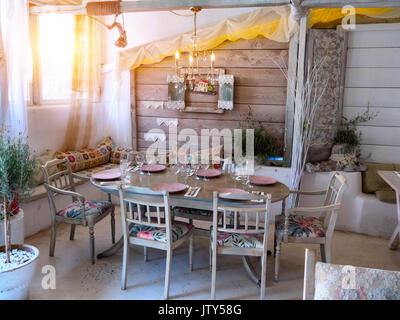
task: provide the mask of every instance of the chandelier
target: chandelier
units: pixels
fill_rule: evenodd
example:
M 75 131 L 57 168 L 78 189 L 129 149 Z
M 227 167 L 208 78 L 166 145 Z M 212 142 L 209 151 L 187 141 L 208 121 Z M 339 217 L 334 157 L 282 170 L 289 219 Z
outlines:
M 212 51 L 203 50 L 199 51 L 198 48 L 197 21 L 197 13 L 201 11 L 201 7 L 193 7 L 190 9 L 193 13 L 193 18 L 194 28 L 192 37 L 193 41 L 192 50 L 189 52 L 188 61 L 189 68 L 184 68 L 179 65 L 180 59 L 180 55 L 179 50 L 176 50 L 175 55 L 175 72 L 176 76 L 185 78 L 185 81 L 190 91 L 194 90 L 197 82 L 197 85 L 200 81 L 207 86 L 208 85 L 212 87 L 218 80 L 217 75 L 214 68 L 215 56 L 214 52 Z M 203 68 L 205 67 L 199 68 L 199 63 L 201 60 L 205 62 L 209 60 L 209 67 Z

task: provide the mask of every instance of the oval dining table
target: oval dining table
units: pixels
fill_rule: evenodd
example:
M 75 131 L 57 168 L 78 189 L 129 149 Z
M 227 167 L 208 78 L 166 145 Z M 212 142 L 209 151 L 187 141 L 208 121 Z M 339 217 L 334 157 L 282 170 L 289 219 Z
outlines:
M 176 206 L 188 208 L 207 210 L 212 211 L 213 203 L 213 192 L 223 188 L 239 188 L 250 192 L 255 191 L 265 192 L 264 194 L 271 194 L 271 203 L 282 201 L 282 212 L 284 211 L 285 205 L 285 200 L 288 196 L 290 192 L 288 187 L 284 184 L 278 181 L 271 185 L 255 185 L 251 188 L 234 179 L 230 174 L 222 173 L 220 177 L 210 178 L 206 181 L 201 177 L 198 181 L 195 175 L 189 176 L 178 174 L 168 167 L 164 171 L 155 173 L 147 174 L 140 174 L 140 170 L 133 172 L 128 172 L 125 179 L 110 181 L 101 181 L 91 178 L 90 180 L 93 185 L 110 195 L 120 196 L 118 189 L 121 184 L 125 186 L 154 188 L 157 184 L 161 183 L 176 182 L 185 184 L 190 187 L 200 187 L 200 190 L 195 198 L 185 196 L 186 191 L 175 193 L 170 193 L 170 203 L 172 207 Z M 259 274 L 257 273 L 248 256 L 243 256 L 242 258 L 245 269 L 252 280 L 258 285 L 261 283 Z M 97 255 L 98 259 L 111 256 L 117 253 L 123 246 L 123 236 L 113 246 Z M 265 208 L 265 204 L 249 201 L 242 201 L 223 199 L 220 204 L 233 204 L 237 206 L 248 206 Z M 120 169 L 112 169 L 117 171 Z

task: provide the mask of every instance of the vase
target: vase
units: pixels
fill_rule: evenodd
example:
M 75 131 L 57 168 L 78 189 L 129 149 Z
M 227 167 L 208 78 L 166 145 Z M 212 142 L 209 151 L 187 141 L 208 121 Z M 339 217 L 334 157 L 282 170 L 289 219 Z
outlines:
M 28 299 L 29 295 L 29 288 L 34 276 L 38 258 L 39 254 L 39 250 L 35 247 L 27 244 L 23 244 L 21 245 L 12 245 L 10 249 L 19 249 L 27 251 L 33 253 L 33 257 L 28 261 L 21 264 L 10 270 L 4 271 L 0 271 L 0 300 L 23 300 Z M 4 252 L 4 245 L 0 249 L 1 252 Z

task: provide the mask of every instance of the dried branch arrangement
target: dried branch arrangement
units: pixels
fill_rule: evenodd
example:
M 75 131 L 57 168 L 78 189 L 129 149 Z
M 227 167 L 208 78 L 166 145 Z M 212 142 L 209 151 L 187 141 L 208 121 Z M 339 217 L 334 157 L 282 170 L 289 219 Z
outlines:
M 308 151 L 311 144 L 314 133 L 315 115 L 323 95 L 327 87 L 329 78 L 322 78 L 322 69 L 325 59 L 322 59 L 311 68 L 308 68 L 304 82 L 303 90 L 300 93 L 299 104 L 295 106 L 294 120 L 293 141 L 292 158 L 290 180 L 290 190 L 299 190 L 300 184 L 306 162 Z M 288 82 L 288 87 L 296 87 L 295 83 L 295 79 L 291 79 L 288 75 L 288 70 L 282 56 L 273 60 L 285 76 Z M 297 194 L 291 194 L 286 204 L 288 208 L 294 207 L 297 201 Z M 295 101 L 294 93 L 289 93 L 293 95 Z

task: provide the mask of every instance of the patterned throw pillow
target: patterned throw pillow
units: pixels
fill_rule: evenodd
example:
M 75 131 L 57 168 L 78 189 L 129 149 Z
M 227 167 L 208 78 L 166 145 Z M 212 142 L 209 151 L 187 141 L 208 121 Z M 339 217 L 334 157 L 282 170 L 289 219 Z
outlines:
M 57 153 L 53 150 L 46 150 L 45 152 L 38 157 L 37 165 L 35 174 L 33 178 L 33 184 L 36 186 L 44 183 L 44 177 L 40 167 L 46 163 L 48 161 L 52 160 L 56 158 L 55 153 Z M 56 173 L 58 168 L 54 167 L 50 170 L 49 174 L 51 175 Z
M 134 152 L 132 148 L 123 147 L 119 146 L 113 145 L 111 153 L 111 157 L 110 162 L 113 163 L 119 164 L 121 159 L 128 159 L 129 155 L 134 154 Z
M 56 152 L 56 157 L 59 159 L 67 158 L 70 164 L 72 172 L 74 172 L 98 166 L 105 163 L 109 162 L 110 158 L 111 150 L 112 149 L 110 144 L 106 144 L 112 139 L 108 137 L 95 148 L 85 148 L 81 150 L 75 151 Z

